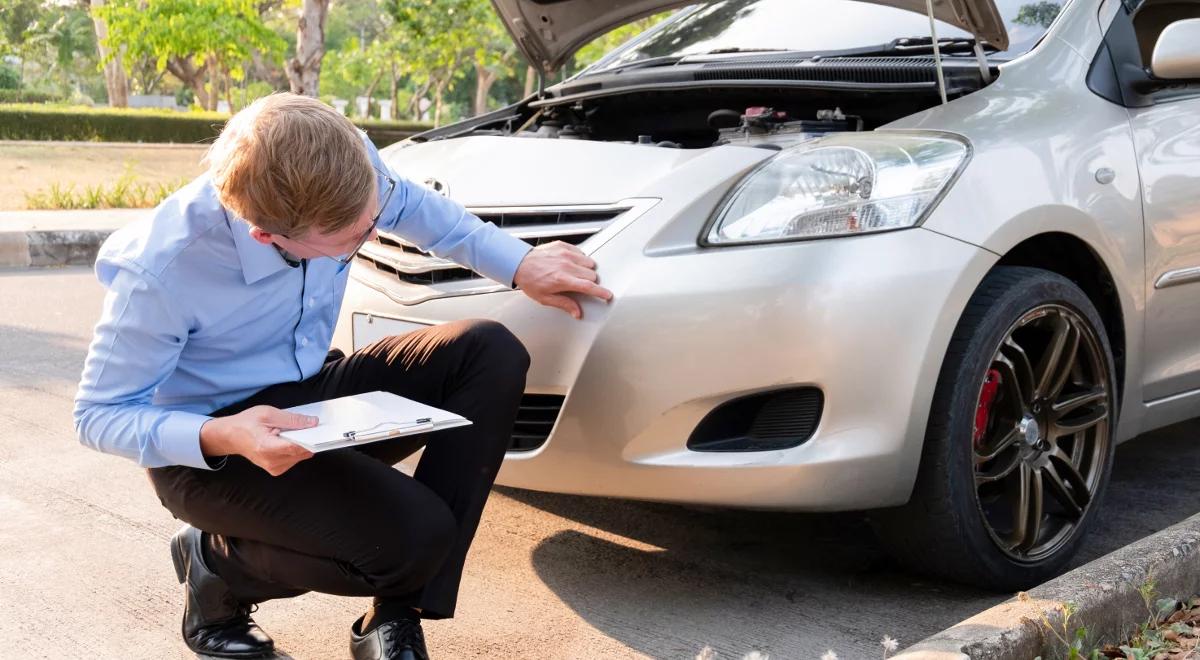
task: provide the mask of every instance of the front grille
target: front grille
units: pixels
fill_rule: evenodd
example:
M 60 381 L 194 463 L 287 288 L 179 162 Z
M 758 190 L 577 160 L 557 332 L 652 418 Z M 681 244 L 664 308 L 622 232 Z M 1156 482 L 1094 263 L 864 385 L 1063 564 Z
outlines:
M 561 410 L 565 397 L 558 395 L 534 394 L 525 393 L 522 398 L 515 422 L 508 451 L 517 452 L 536 450 L 545 443 Z
M 586 207 L 525 208 L 519 209 L 477 209 L 473 212 L 485 222 L 490 222 L 534 246 L 553 241 L 562 241 L 577 245 L 600 231 L 628 208 L 590 206 Z M 380 233 L 378 239 L 364 245 L 355 259 L 406 283 L 429 286 L 480 278 L 477 274 L 450 261 L 436 257 L 396 235 Z

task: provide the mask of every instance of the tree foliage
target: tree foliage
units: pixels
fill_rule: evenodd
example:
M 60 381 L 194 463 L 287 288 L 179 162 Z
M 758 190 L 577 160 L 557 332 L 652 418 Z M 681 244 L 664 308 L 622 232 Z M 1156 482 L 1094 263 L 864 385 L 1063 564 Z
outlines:
M 23 90 L 67 97 L 82 89 L 85 94 L 109 96 L 116 87 L 139 93 L 165 93 L 212 110 L 222 98 L 234 109 L 268 92 L 289 89 L 289 69 L 298 59 L 298 36 L 304 0 L 0 0 L 0 57 L 9 56 Z M 325 22 L 318 95 L 325 99 L 340 98 L 371 97 L 373 114 L 378 114 L 380 100 L 393 101 L 392 117 L 442 123 L 510 103 L 527 94 L 535 80 L 496 15 L 490 0 L 331 0 Z M 662 18 L 658 15 L 613 31 L 581 50 L 564 72 L 577 71 Z M 90 18 L 104 37 L 98 40 L 88 24 Z M 120 65 L 114 73 L 109 61 Z
M 1062 8 L 1061 3 L 1043 0 L 1038 2 L 1021 6 L 1014 21 L 1019 24 L 1048 28 L 1056 19 Z
M 278 62 L 282 59 L 284 41 L 263 23 L 253 0 L 113 0 L 97 10 L 108 25 L 107 45 L 112 56 L 119 55 L 126 67 L 132 67 L 142 58 L 151 58 L 159 71 L 168 69 L 193 89 L 209 109 L 215 109 L 218 96 L 229 97 L 231 82 L 244 79 L 246 66 L 257 55 Z

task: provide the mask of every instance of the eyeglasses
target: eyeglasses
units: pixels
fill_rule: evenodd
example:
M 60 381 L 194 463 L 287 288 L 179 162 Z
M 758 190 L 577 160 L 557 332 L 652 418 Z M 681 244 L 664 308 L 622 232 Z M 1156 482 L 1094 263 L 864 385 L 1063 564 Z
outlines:
M 381 217 L 388 204 L 396 186 L 396 181 L 376 168 L 377 180 L 377 190 L 382 190 L 386 187 L 386 192 L 382 195 L 378 210 L 370 225 L 358 240 L 351 251 L 340 257 L 327 254 L 317 248 L 302 241 L 283 234 L 279 235 L 311 249 L 333 260 L 343 267 L 349 265 L 357 253 L 367 241 L 376 228 Z

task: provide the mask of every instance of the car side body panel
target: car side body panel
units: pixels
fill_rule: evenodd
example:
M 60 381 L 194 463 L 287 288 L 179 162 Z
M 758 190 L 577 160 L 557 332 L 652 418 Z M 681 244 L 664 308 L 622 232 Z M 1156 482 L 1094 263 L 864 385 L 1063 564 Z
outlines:
M 1146 272 L 1139 172 L 1127 110 L 1098 97 L 1086 86 L 1086 75 L 1101 36 L 1094 7 L 1075 6 L 1032 53 L 1003 66 L 998 81 L 981 91 L 894 122 L 881 130 L 906 129 L 946 130 L 965 136 L 973 144 L 973 159 L 924 227 L 1004 255 L 1029 238 L 1048 233 L 1065 233 L 1084 241 L 1107 267 L 1116 286 L 1124 323 L 1126 347 L 1124 394 L 1117 437 L 1125 441 L 1146 430 L 1146 408 L 1143 401 L 1145 286 Z M 1103 183 L 1104 170 L 1112 172 L 1111 182 Z

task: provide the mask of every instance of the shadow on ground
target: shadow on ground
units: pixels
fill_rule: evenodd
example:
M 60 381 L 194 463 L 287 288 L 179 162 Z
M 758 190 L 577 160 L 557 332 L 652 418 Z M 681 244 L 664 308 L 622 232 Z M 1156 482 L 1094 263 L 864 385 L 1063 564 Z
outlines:
M 730 510 L 571 496 L 498 488 L 504 495 L 586 527 L 558 532 L 537 545 L 531 557 L 538 577 L 595 628 L 640 652 L 657 657 L 691 657 L 705 645 L 711 645 L 721 657 L 738 657 L 755 647 L 781 658 L 818 651 L 824 639 L 853 637 L 856 630 L 865 642 L 861 649 L 842 649 L 842 658 L 877 650 L 882 634 L 898 635 L 906 646 L 1004 600 L 1009 596 L 926 579 L 897 568 L 874 538 L 862 514 L 803 514 Z M 1200 500 L 1200 481 L 1193 477 L 1200 464 L 1199 421 L 1194 420 L 1140 437 L 1119 447 L 1108 494 L 1098 521 L 1071 569 L 1195 514 Z M 896 611 L 895 602 L 911 603 L 910 611 Z

